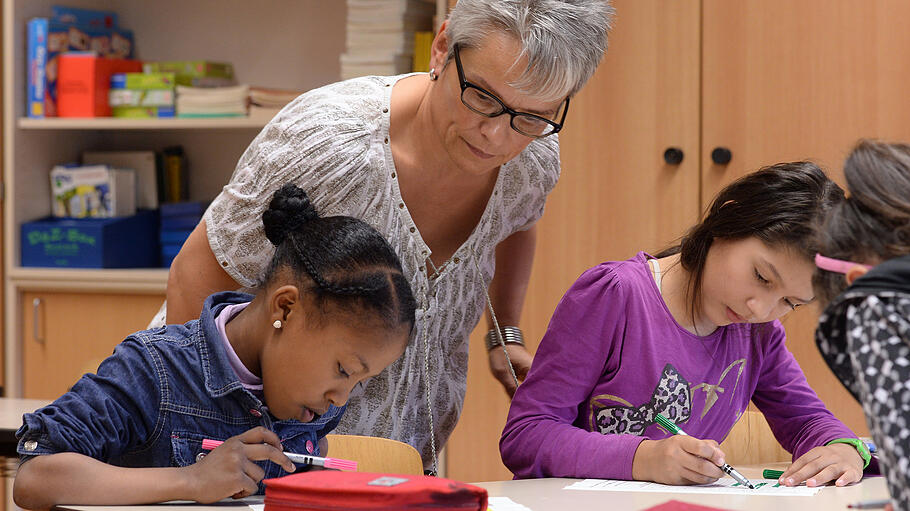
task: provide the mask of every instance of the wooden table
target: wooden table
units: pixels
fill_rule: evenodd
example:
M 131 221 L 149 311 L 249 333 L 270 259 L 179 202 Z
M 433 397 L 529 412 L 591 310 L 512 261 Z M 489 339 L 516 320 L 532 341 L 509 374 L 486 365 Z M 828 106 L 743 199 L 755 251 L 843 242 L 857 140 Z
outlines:
M 846 487 L 826 487 L 814 496 L 777 496 L 689 494 L 566 490 L 562 489 L 579 479 L 545 479 L 473 483 L 487 489 L 490 496 L 504 496 L 528 507 L 533 511 L 577 511 L 606 509 L 623 511 L 642 510 L 670 500 L 675 500 L 725 509 L 756 511 L 786 511 L 831 510 L 847 509 L 847 505 L 855 502 L 889 498 L 883 477 L 869 477 L 857 484 Z M 760 466 L 745 466 L 736 468 L 748 478 L 760 480 L 762 468 L 784 469 L 788 463 L 773 463 Z
M 662 493 L 637 493 L 564 490 L 563 488 L 578 479 L 545 479 L 473 483 L 487 489 L 491 497 L 504 496 L 528 507 L 533 511 L 641 510 L 673 499 L 702 505 L 735 510 L 801 511 L 846 509 L 848 504 L 864 500 L 883 499 L 888 496 L 883 477 L 866 478 L 858 484 L 843 488 L 825 487 L 817 495 L 809 497 L 792 497 L 709 495 Z M 262 503 L 262 495 L 236 501 L 225 501 L 210 505 L 174 503 L 141 506 L 63 506 L 57 509 L 76 511 L 217 511 L 249 509 L 247 505 Z M 776 463 L 752 467 L 736 467 L 748 478 L 760 478 L 762 468 L 783 469 L 787 464 Z

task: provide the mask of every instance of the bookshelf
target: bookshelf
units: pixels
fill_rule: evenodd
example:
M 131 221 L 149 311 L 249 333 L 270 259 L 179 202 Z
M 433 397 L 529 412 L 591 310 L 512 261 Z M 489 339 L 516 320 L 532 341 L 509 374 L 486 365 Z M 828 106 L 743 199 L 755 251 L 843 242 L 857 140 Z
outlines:
M 29 18 L 49 15 L 52 4 L 117 11 L 121 25 L 134 33 L 136 58 L 144 60 L 204 59 L 233 62 L 239 81 L 263 87 L 309 89 L 339 80 L 339 55 L 344 51 L 346 10 L 344 1 L 304 0 L 160 0 L 153 2 L 142 0 L 3 0 L 3 168 L 4 310 L 5 316 L 3 360 L 5 396 L 22 396 L 29 382 L 25 374 L 44 370 L 30 360 L 37 346 L 50 356 L 49 350 L 60 350 L 49 336 L 43 346 L 35 342 L 46 333 L 62 332 L 73 345 L 96 346 L 98 342 L 86 337 L 101 336 L 100 331 L 82 333 L 78 327 L 60 328 L 60 318 L 101 317 L 112 326 L 110 348 L 124 335 L 145 326 L 163 297 L 167 280 L 167 268 L 99 269 L 26 268 L 20 265 L 19 225 L 50 214 L 49 171 L 54 164 L 78 160 L 84 150 L 158 150 L 170 145 L 183 145 L 189 161 L 190 199 L 211 200 L 228 180 L 240 155 L 269 119 L 259 118 L 203 119 L 162 119 L 64 118 L 30 119 L 25 116 L 26 66 L 25 53 L 26 23 Z
M 202 59 L 233 62 L 238 81 L 257 86 L 308 90 L 340 79 L 339 57 L 345 48 L 346 2 L 342 0 L 156 0 L 2 0 L 3 46 L 3 284 L 3 308 L 6 319 L 3 331 L 2 376 L 6 396 L 23 396 L 23 372 L 31 371 L 28 360 L 23 360 L 23 346 L 36 335 L 30 321 L 40 312 L 49 322 L 58 317 L 79 317 L 79 311 L 31 310 L 34 293 L 48 293 L 46 304 L 72 303 L 72 308 L 89 307 L 80 314 L 91 314 L 92 303 L 112 322 L 121 321 L 124 334 L 143 328 L 153 314 L 141 310 L 164 295 L 167 279 L 167 268 L 118 269 L 29 268 L 20 266 L 20 224 L 50 214 L 48 171 L 54 164 L 78 160 L 84 150 L 158 150 L 171 145 L 183 145 L 189 162 L 189 187 L 191 200 L 210 200 L 227 183 L 242 152 L 267 122 L 267 118 L 190 119 L 30 118 L 25 117 L 26 70 L 25 33 L 27 19 L 49 15 L 52 4 L 117 11 L 121 27 L 133 30 L 136 59 L 149 60 Z M 438 21 L 443 19 L 452 2 L 448 0 L 435 0 Z M 55 293 L 70 300 L 55 299 Z M 73 343 L 90 342 L 74 338 Z
M 233 129 L 244 128 L 259 129 L 265 126 L 270 119 L 250 117 L 241 118 L 211 119 L 176 118 L 146 119 L 96 118 L 91 119 L 67 118 L 55 118 L 39 119 L 21 118 L 17 120 L 17 127 L 24 130 L 161 130 L 184 129 Z

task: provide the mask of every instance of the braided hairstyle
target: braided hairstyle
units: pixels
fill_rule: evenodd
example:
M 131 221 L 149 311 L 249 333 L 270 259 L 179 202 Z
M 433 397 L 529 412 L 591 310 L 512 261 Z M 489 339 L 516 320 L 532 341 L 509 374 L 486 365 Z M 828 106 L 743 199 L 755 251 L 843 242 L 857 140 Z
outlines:
M 701 288 L 708 251 L 715 239 L 734 240 L 756 237 L 769 246 L 795 249 L 810 261 L 818 250 L 814 234 L 817 226 L 832 207 L 843 200 L 843 192 L 815 163 L 804 161 L 771 165 L 737 179 L 718 193 L 702 221 L 690 229 L 683 237 L 679 245 L 663 251 L 657 258 L 679 253 L 681 266 L 692 275 L 687 285 L 687 297 L 693 321 L 700 311 Z
M 910 145 L 869 140 L 860 140 L 845 160 L 844 169 L 849 197 L 830 212 L 818 234 L 819 252 L 825 256 L 852 261 L 872 263 L 910 254 Z M 844 276 L 835 272 L 818 271 L 814 277 L 815 292 L 824 305 L 846 288 Z
M 293 184 L 285 184 L 273 197 L 263 216 L 265 235 L 276 247 L 276 251 L 266 271 L 263 284 L 270 283 L 285 270 L 289 270 L 311 298 L 318 311 L 317 322 L 330 313 L 342 312 L 380 322 L 385 329 L 393 330 L 406 325 L 409 332 L 414 326 L 416 304 L 409 282 L 405 277 L 398 257 L 380 233 L 361 220 L 345 216 L 320 217 L 304 191 Z

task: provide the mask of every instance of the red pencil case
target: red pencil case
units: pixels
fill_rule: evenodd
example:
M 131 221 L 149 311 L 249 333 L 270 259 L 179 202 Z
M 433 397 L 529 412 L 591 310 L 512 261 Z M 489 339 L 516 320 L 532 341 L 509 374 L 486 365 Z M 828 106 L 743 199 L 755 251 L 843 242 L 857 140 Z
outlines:
M 331 471 L 316 471 L 289 475 L 284 477 L 265 480 L 265 511 L 323 511 L 328 509 L 373 511 L 423 509 L 438 511 L 462 511 L 471 510 L 484 511 L 487 507 L 487 491 L 480 487 L 448 479 L 427 476 Z

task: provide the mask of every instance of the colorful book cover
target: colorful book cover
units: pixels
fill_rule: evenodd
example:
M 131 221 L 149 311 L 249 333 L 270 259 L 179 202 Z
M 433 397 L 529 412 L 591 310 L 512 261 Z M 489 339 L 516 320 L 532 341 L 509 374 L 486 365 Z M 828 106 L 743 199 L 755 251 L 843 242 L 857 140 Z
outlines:
M 118 89 L 147 90 L 160 89 L 169 89 L 173 90 L 175 86 L 175 74 L 172 72 L 161 72 L 147 73 L 140 72 L 136 73 L 117 73 L 111 76 L 111 89 Z

